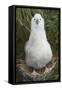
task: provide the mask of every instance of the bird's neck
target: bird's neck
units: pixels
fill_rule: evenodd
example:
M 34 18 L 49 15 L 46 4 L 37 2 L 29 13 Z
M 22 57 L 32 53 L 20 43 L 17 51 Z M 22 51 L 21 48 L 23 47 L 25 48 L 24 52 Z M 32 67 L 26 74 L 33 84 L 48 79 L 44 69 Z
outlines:
M 38 39 L 41 40 L 46 40 L 47 38 L 46 37 L 46 33 L 44 27 L 33 27 L 31 31 L 30 37 L 34 39 L 35 38 L 37 38 L 38 41 Z

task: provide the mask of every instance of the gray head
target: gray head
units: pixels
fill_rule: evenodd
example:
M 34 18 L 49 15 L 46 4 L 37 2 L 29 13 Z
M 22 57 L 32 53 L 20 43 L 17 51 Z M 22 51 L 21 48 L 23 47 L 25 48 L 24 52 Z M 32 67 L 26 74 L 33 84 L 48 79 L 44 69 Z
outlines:
M 42 26 L 40 27 L 44 26 L 44 21 L 43 17 L 39 14 L 35 14 L 31 21 L 31 25 L 34 27 L 35 27 Z

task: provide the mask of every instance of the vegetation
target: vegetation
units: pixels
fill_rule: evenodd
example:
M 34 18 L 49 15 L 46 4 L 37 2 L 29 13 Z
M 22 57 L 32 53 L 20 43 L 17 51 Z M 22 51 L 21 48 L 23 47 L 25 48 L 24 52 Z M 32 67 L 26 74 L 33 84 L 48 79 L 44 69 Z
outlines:
M 17 8 L 16 11 L 16 59 L 20 59 L 24 60 L 25 56 L 24 48 L 25 44 L 29 37 L 31 28 L 30 26 L 31 24 L 31 19 L 34 14 L 39 13 L 41 14 L 44 19 L 45 23 L 45 28 L 48 40 L 51 45 L 53 53 L 54 58 L 55 57 L 58 57 L 59 49 L 59 36 L 60 38 L 59 33 L 59 10 L 57 9 L 58 10 L 50 9 L 39 9 L 25 8 Z M 48 77 L 46 77 L 48 80 L 53 79 L 58 79 L 58 63 L 57 66 L 55 70 L 56 72 L 53 71 L 53 72 L 48 75 Z

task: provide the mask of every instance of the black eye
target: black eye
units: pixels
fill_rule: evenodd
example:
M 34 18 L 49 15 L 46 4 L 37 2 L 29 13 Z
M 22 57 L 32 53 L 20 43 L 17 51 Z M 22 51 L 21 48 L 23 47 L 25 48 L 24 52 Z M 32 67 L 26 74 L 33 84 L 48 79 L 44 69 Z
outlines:
M 41 22 L 41 19 L 40 20 Z

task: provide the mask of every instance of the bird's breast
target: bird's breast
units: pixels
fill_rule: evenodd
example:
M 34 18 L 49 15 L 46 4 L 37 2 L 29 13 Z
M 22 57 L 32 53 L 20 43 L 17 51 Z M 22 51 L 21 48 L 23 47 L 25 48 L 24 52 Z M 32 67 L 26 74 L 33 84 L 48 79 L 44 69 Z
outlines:
M 38 59 L 42 57 L 43 59 L 43 57 L 47 58 L 51 56 L 52 54 L 50 46 L 48 42 L 46 41 L 42 41 L 44 42 L 38 41 L 40 42 L 37 42 L 33 44 L 30 44 L 32 45 L 28 48 L 30 49 L 28 50 L 31 56 L 37 58 Z

